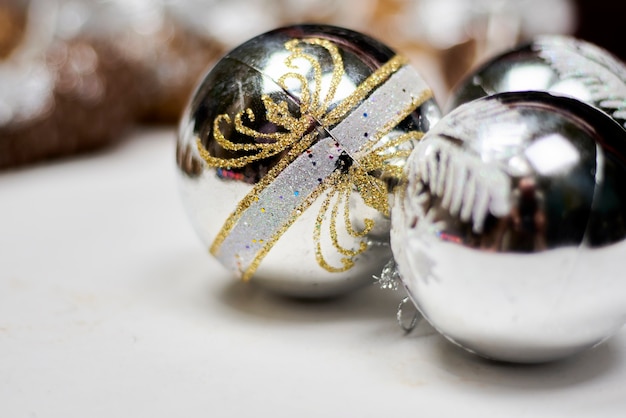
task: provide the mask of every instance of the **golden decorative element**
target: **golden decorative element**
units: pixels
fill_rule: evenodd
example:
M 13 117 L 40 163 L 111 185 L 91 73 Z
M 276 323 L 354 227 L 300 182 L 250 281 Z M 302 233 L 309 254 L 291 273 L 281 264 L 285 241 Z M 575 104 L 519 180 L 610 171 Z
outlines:
M 304 75 L 294 72 L 285 73 L 276 81 L 283 89 L 290 90 L 287 83 L 296 81 L 300 87 L 300 117 L 291 114 L 285 101 L 275 103 L 268 94 L 261 97 L 267 120 L 283 130 L 271 133 L 262 133 L 247 126 L 245 122 L 255 122 L 256 115 L 250 107 L 239 112 L 233 117 L 227 114 L 219 114 L 213 121 L 213 138 L 223 149 L 236 152 L 243 151 L 251 154 L 232 158 L 213 157 L 198 138 L 196 144 L 200 155 L 209 166 L 217 168 L 241 168 L 253 162 L 287 152 L 238 204 L 225 223 L 209 249 L 215 255 L 243 214 L 258 198 L 259 194 L 276 179 L 281 172 L 317 140 L 318 131 L 311 129 L 318 124 L 326 129 L 338 123 L 373 91 L 406 63 L 406 59 L 396 55 L 373 73 L 346 98 L 333 109 L 329 109 L 345 72 L 341 55 L 336 45 L 327 40 L 316 38 L 292 39 L 285 43 L 285 48 L 292 53 L 283 61 L 288 68 L 298 70 L 297 59 L 304 59 L 310 64 L 313 75 L 313 89 Z M 397 166 L 389 165 L 388 161 L 395 158 L 407 158 L 409 150 L 388 152 L 392 148 L 414 139 L 420 139 L 423 133 L 415 131 L 406 133 L 371 150 L 380 140 L 420 105 L 432 96 L 431 91 L 427 91 L 415 98 L 407 109 L 388 122 L 359 152 L 364 157 L 352 162 L 347 171 L 337 170 L 327 178 L 288 215 L 285 222 L 263 246 L 241 277 L 245 281 L 249 280 L 271 248 L 300 215 L 322 194 L 327 193 L 317 217 L 313 236 L 318 264 L 327 271 L 338 272 L 351 269 L 357 256 L 367 250 L 369 244 L 365 238 L 375 225 L 373 219 L 365 219 L 363 229 L 357 230 L 352 223 L 349 206 L 350 196 L 353 190 L 357 191 L 366 205 L 388 217 L 389 211 L 387 185 L 381 180 L 373 176 L 371 172 L 390 172 L 396 175 L 400 174 Z M 334 248 L 343 256 L 340 267 L 331 266 L 322 255 L 320 233 L 330 209 L 330 236 Z M 322 47 L 331 57 L 333 68 L 327 93 L 322 97 L 322 68 L 318 59 L 303 49 L 304 45 Z M 360 240 L 357 249 L 346 248 L 340 244 L 337 229 L 337 219 L 342 202 L 344 224 L 349 235 Z M 264 141 L 253 143 L 235 143 L 225 137 L 222 124 L 232 125 L 237 133 Z
M 231 168 L 241 168 L 252 162 L 274 156 L 291 147 L 300 140 L 316 121 L 320 120 L 334 97 L 338 85 L 344 74 L 343 62 L 338 49 L 334 44 L 326 40 L 316 38 L 296 39 L 287 42 L 284 47 L 293 53 L 285 59 L 285 64 L 288 68 L 299 69 L 294 60 L 301 58 L 309 62 L 313 69 L 315 86 L 311 97 L 308 82 L 304 76 L 298 73 L 292 72 L 286 73 L 276 81 L 283 88 L 288 91 L 287 80 L 294 79 L 301 85 L 300 110 L 300 117 L 296 117 L 290 114 L 287 103 L 283 101 L 277 103 L 273 101 L 269 95 L 262 95 L 261 99 L 266 110 L 266 117 L 269 122 L 286 130 L 286 132 L 262 133 L 246 126 L 244 122 L 244 116 L 249 122 L 254 122 L 256 117 L 252 109 L 247 108 L 237 113 L 233 119 L 227 114 L 221 114 L 216 117 L 213 124 L 213 136 L 216 142 L 224 149 L 230 151 L 242 151 L 255 152 L 254 154 L 233 158 L 220 158 L 212 156 L 199 140 L 197 142 L 200 155 L 210 167 Z M 321 66 L 316 58 L 302 50 L 300 43 L 320 46 L 328 52 L 333 62 L 333 73 L 329 89 L 322 103 L 320 99 L 322 86 L 322 70 Z M 270 142 L 238 144 L 228 140 L 224 135 L 221 129 L 221 122 L 230 125 L 234 123 L 235 131 L 255 139 L 261 139 Z
M 237 113 L 234 117 L 235 131 L 245 136 L 272 142 L 256 143 L 235 143 L 227 139 L 221 129 L 221 123 L 233 124 L 233 118 L 227 114 L 218 114 L 213 123 L 213 136 L 217 144 L 227 151 L 245 151 L 257 153 L 234 158 L 221 158 L 212 156 L 202 143 L 201 139 L 197 139 L 197 147 L 200 155 L 210 167 L 223 168 L 241 168 L 252 162 L 279 154 L 299 141 L 316 121 L 324 127 L 332 126 L 342 119 L 348 112 L 365 98 L 372 90 L 385 81 L 407 61 L 402 56 L 395 56 L 366 79 L 355 91 L 332 110 L 328 110 L 340 82 L 345 72 L 342 59 L 338 49 L 332 42 L 318 38 L 296 39 L 287 42 L 284 47 L 293 53 L 285 59 L 285 65 L 289 68 L 297 69 L 298 67 L 294 60 L 301 58 L 309 62 L 313 69 L 314 90 L 312 96 L 308 82 L 302 74 L 291 72 L 282 75 L 277 82 L 283 89 L 288 90 L 287 80 L 292 79 L 301 84 L 300 118 L 291 115 L 286 102 L 275 103 L 268 95 L 262 95 L 261 99 L 265 107 L 267 120 L 277 126 L 283 128 L 287 132 L 261 133 L 244 125 L 244 117 L 253 123 L 256 117 L 252 109 L 247 108 Z M 333 64 L 333 72 L 329 88 L 324 100 L 320 102 L 322 87 L 322 69 L 317 59 L 311 55 L 304 52 L 300 46 L 301 43 L 323 47 L 331 56 Z
M 354 264 L 356 257 L 367 250 L 368 244 L 366 237 L 375 225 L 374 220 L 367 218 L 363 220 L 364 226 L 360 231 L 356 230 L 352 223 L 349 207 L 350 197 L 353 190 L 357 191 L 365 204 L 386 216 L 390 215 L 387 186 L 383 181 L 370 173 L 387 170 L 387 162 L 395 158 L 407 158 L 411 150 L 400 150 L 388 153 L 389 148 L 399 146 L 411 140 L 420 140 L 424 134 L 417 131 L 410 131 L 372 150 L 362 158 L 352 164 L 347 173 L 336 172 L 328 178 L 328 192 L 317 216 L 314 231 L 315 254 L 318 264 L 329 272 L 342 272 L 350 269 Z M 329 230 L 333 247 L 343 256 L 340 267 L 331 266 L 323 256 L 320 237 L 324 222 L 333 199 L 334 199 L 330 215 Z M 343 218 L 346 229 L 349 235 L 360 240 L 357 249 L 349 249 L 343 246 L 339 242 L 337 230 L 337 215 L 343 202 Z M 389 132 L 380 131 L 381 138 Z

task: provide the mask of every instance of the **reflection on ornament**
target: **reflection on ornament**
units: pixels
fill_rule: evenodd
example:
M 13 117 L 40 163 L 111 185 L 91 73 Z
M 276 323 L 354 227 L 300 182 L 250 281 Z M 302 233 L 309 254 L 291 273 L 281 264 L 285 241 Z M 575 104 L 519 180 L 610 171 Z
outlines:
M 181 122 L 178 149 L 183 194 L 193 222 L 212 253 L 224 265 L 246 280 L 250 279 L 283 293 L 301 296 L 320 296 L 340 293 L 366 282 L 386 261 L 388 233 L 388 195 L 399 182 L 404 164 L 415 143 L 438 117 L 438 110 L 431 97 L 431 91 L 404 59 L 376 41 L 354 32 L 329 26 L 294 26 L 276 30 L 254 38 L 226 55 L 209 73 L 198 88 Z M 188 170 L 190 158 L 201 163 L 202 172 Z
M 504 361 L 533 362 L 558 359 L 595 345 L 617 332 L 626 318 L 625 286 L 619 265 L 626 249 L 626 195 L 622 192 L 626 179 L 626 134 L 618 124 L 604 113 L 577 100 L 541 92 L 508 92 L 464 104 L 446 116 L 428 132 L 407 161 L 405 186 L 397 195 L 392 214 L 391 244 L 403 282 L 415 304 L 436 329 L 462 347 L 487 357 Z
M 570 37 L 553 35 L 538 37 L 530 43 L 493 58 L 467 77 L 453 92 L 450 105 L 451 109 L 477 98 L 501 92 L 512 91 L 542 91 L 571 96 L 603 110 L 626 128 L 626 66 L 607 51 L 587 42 Z

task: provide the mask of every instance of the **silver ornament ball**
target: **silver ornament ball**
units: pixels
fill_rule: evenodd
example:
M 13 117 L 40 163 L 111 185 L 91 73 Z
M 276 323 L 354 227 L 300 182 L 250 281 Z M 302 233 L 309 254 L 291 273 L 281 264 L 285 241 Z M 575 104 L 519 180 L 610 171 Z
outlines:
M 499 94 L 464 104 L 447 115 L 425 136 L 406 164 L 407 185 L 398 196 L 392 214 L 392 247 L 404 285 L 418 308 L 434 327 L 449 339 L 466 349 L 492 359 L 516 362 L 541 362 L 562 358 L 598 344 L 619 330 L 626 318 L 626 283 L 621 267 L 626 250 L 626 136 L 622 128 L 604 113 L 577 100 L 539 92 L 516 92 Z
M 405 161 L 416 142 L 440 116 L 427 84 L 405 59 L 377 41 L 359 33 L 331 26 L 305 25 L 281 28 L 254 38 L 231 51 L 212 68 L 199 85 L 181 121 L 177 147 L 177 156 L 183 200 L 196 230 L 213 255 L 235 275 L 281 293 L 301 297 L 320 297 L 341 294 L 369 282 L 389 257 L 389 196 L 400 180 Z
M 623 62 L 604 49 L 588 42 L 568 36 L 556 35 L 546 35 L 537 37 L 532 41 L 492 58 L 471 73 L 453 90 L 447 109 L 453 109 L 472 100 L 497 93 L 517 91 L 544 91 L 575 98 L 602 110 L 626 128 L 626 67 Z

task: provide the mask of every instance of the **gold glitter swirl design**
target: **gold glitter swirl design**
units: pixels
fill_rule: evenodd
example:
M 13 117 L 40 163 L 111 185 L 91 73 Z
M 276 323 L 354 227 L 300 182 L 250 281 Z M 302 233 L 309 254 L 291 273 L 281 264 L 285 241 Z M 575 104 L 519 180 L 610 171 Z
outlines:
M 245 122 L 255 122 L 256 116 L 251 108 L 247 108 L 234 115 L 220 114 L 213 120 L 213 135 L 215 142 L 225 150 L 250 154 L 231 158 L 221 158 L 212 156 L 199 139 L 195 142 L 200 155 L 209 166 L 217 168 L 240 168 L 252 163 L 287 151 L 279 161 L 253 188 L 241 201 L 222 227 L 209 251 L 216 256 L 222 244 L 231 232 L 244 212 L 258 199 L 259 193 L 274 181 L 278 175 L 302 153 L 317 140 L 318 132 L 310 130 L 316 122 L 325 127 L 333 126 L 342 120 L 346 115 L 407 62 L 404 57 L 394 56 L 359 85 L 352 94 L 330 109 L 340 83 L 345 74 L 342 57 L 337 47 L 330 41 L 318 38 L 292 39 L 285 43 L 285 48 L 292 53 L 284 61 L 287 68 L 298 70 L 297 60 L 305 60 L 310 65 L 314 85 L 310 86 L 306 77 L 295 71 L 285 73 L 276 82 L 287 91 L 293 90 L 294 82 L 300 86 L 300 117 L 290 114 L 286 101 L 275 103 L 269 95 L 262 95 L 261 99 L 264 106 L 266 120 L 282 128 L 281 132 L 263 133 L 250 128 Z M 387 151 L 413 139 L 420 139 L 423 133 L 416 131 L 408 132 L 374 149 L 375 144 L 433 94 L 426 90 L 420 97 L 416 97 L 406 111 L 389 121 L 364 147 L 366 154 L 357 161 L 353 161 L 347 172 L 337 170 L 327 178 L 288 215 L 279 230 L 268 240 L 242 275 L 244 281 L 251 277 L 271 248 L 300 215 L 316 200 L 327 192 L 317 217 L 313 234 L 316 258 L 319 265 L 330 272 L 346 271 L 354 265 L 356 257 L 368 249 L 366 237 L 375 225 L 373 219 L 365 219 L 363 228 L 359 230 L 352 224 L 349 205 L 351 193 L 356 190 L 366 205 L 387 216 L 389 212 L 387 185 L 381 180 L 373 176 L 372 172 L 387 172 L 397 177 L 401 175 L 399 167 L 387 164 L 390 159 L 408 157 L 409 150 Z M 323 70 L 318 59 L 305 51 L 304 46 L 322 47 L 332 60 L 332 73 L 326 94 L 322 98 L 322 82 Z M 327 219 L 333 248 L 342 255 L 341 266 L 332 266 L 322 254 L 321 233 Z M 345 248 L 339 241 L 337 221 L 341 215 L 348 234 L 359 240 L 356 248 Z M 238 133 L 257 140 L 253 143 L 236 143 L 229 140 L 224 133 L 223 125 L 230 125 Z
M 285 63 L 288 68 L 298 69 L 298 65 L 294 62 L 298 59 L 303 59 L 309 62 L 313 70 L 314 75 L 313 77 L 315 84 L 312 97 L 311 95 L 307 79 L 299 73 L 291 72 L 285 74 L 278 79 L 278 84 L 286 90 L 290 90 L 287 85 L 287 80 L 293 79 L 300 84 L 301 95 L 300 99 L 301 115 L 307 114 L 319 121 L 324 125 L 322 119 L 330 105 L 336 93 L 337 88 L 344 75 L 344 70 L 343 61 L 338 49 L 333 43 L 327 40 L 316 38 L 309 38 L 307 39 L 294 39 L 287 42 L 284 47 L 293 53 L 285 59 Z M 322 78 L 322 69 L 318 60 L 310 54 L 305 53 L 302 47 L 302 43 L 306 44 L 319 46 L 325 49 L 331 57 L 333 65 L 333 69 L 329 89 L 323 100 L 321 100 Z
M 223 149 L 236 152 L 241 151 L 254 152 L 253 154 L 232 158 L 213 157 L 198 138 L 197 145 L 200 155 L 209 166 L 219 168 L 241 168 L 255 161 L 271 157 L 286 150 L 303 137 L 311 125 L 312 119 L 305 114 L 299 118 L 292 116 L 289 112 L 286 102 L 275 103 L 268 95 L 262 95 L 262 101 L 265 107 L 267 120 L 277 126 L 285 128 L 288 132 L 261 133 L 249 127 L 244 124 L 244 116 L 252 123 L 257 118 L 251 108 L 247 108 L 237 113 L 234 118 L 235 130 L 241 134 L 257 139 L 271 141 L 264 143 L 235 143 L 227 139 L 221 129 L 221 123 L 232 124 L 234 120 L 227 114 L 221 114 L 216 117 L 213 124 L 213 135 L 215 140 Z
M 332 113 L 331 118 L 324 117 L 336 93 L 337 88 L 345 72 L 342 59 L 338 49 L 331 41 L 316 38 L 294 39 L 285 43 L 285 48 L 292 53 L 285 60 L 285 65 L 295 70 L 299 69 L 296 60 L 304 58 L 312 67 L 314 84 L 312 95 L 308 81 L 301 73 L 289 72 L 281 76 L 276 82 L 285 90 L 289 92 L 288 80 L 294 80 L 300 84 L 301 96 L 299 101 L 301 117 L 293 116 L 289 111 L 287 103 L 283 101 L 276 104 L 269 95 L 262 95 L 261 99 L 265 109 L 267 120 L 277 126 L 283 128 L 286 132 L 263 133 L 246 126 L 245 120 L 253 123 L 257 117 L 251 108 L 246 108 L 236 114 L 233 119 L 229 114 L 220 114 L 214 119 L 212 132 L 215 142 L 225 150 L 236 152 L 245 151 L 253 154 L 232 158 L 213 157 L 198 138 L 197 145 L 200 155 L 210 167 L 223 168 L 241 168 L 252 162 L 274 156 L 291 147 L 303 137 L 315 121 L 327 126 L 331 122 L 341 117 L 346 110 Z M 302 44 L 317 46 L 324 48 L 332 59 L 333 69 L 329 88 L 324 98 L 321 100 L 323 71 L 318 59 L 303 51 Z M 233 125 L 236 132 L 263 142 L 247 143 L 236 143 L 227 139 L 222 130 L 222 124 Z
M 399 150 L 392 153 L 386 151 L 391 148 L 399 146 L 409 141 L 422 139 L 424 133 L 416 131 L 410 131 L 381 146 L 374 149 L 361 159 L 350 167 L 347 173 L 336 172 L 328 178 L 329 187 L 328 192 L 317 215 L 314 231 L 315 254 L 317 262 L 321 267 L 330 272 L 341 272 L 346 271 L 353 267 L 356 257 L 368 249 L 368 242 L 366 238 L 375 225 L 374 220 L 367 218 L 363 220 L 364 225 L 361 230 L 357 230 L 352 223 L 349 206 L 352 192 L 356 189 L 365 204 L 386 216 L 390 215 L 387 186 L 383 181 L 371 174 L 372 172 L 391 171 L 399 178 L 399 167 L 386 165 L 388 161 L 395 158 L 407 158 L 411 150 Z M 343 256 L 339 267 L 331 265 L 326 259 L 323 254 L 321 242 L 321 232 L 324 227 L 324 220 L 329 218 L 328 227 L 329 233 L 334 249 Z M 343 213 L 343 220 L 346 230 L 351 237 L 359 240 L 356 249 L 345 248 L 339 241 L 337 226 L 337 221 L 341 208 Z

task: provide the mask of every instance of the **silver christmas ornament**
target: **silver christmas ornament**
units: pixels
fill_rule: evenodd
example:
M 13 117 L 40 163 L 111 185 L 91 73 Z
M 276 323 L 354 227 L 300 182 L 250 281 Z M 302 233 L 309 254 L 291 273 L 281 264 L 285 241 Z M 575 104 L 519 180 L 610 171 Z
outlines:
M 335 27 L 306 25 L 282 28 L 256 37 L 235 49 L 218 62 L 197 88 L 182 118 L 177 147 L 177 157 L 183 199 L 196 230 L 211 252 L 222 264 L 244 280 L 250 280 L 275 291 L 299 297 L 318 297 L 340 294 L 371 281 L 372 274 L 379 271 L 389 257 L 389 195 L 399 182 L 406 159 L 415 143 L 440 115 L 432 94 L 420 76 L 404 59 L 379 42 L 358 33 Z
M 574 97 L 607 113 L 622 125 L 626 127 L 626 67 L 622 62 L 607 51 L 593 44 L 567 36 L 548 35 L 538 37 L 531 42 L 493 58 L 472 73 L 453 90 L 448 108 L 453 109 L 462 104 L 478 98 L 501 92 L 514 91 L 547 91 L 552 93 Z
M 626 284 L 621 267 L 626 251 L 626 136 L 621 127 L 604 113 L 577 100 L 539 92 L 500 93 L 462 105 L 443 118 L 419 143 L 406 164 L 407 185 L 398 195 L 392 214 L 391 244 L 403 282 L 412 300 L 431 324 L 449 339 L 466 349 L 492 359 L 517 362 L 538 362 L 558 359 L 596 345 L 619 330 L 626 318 Z

